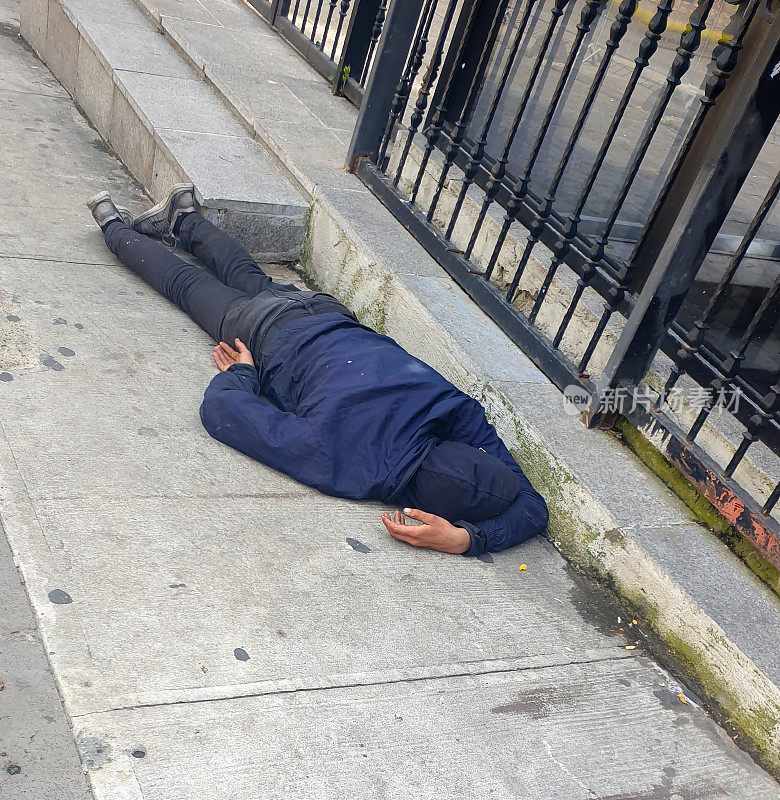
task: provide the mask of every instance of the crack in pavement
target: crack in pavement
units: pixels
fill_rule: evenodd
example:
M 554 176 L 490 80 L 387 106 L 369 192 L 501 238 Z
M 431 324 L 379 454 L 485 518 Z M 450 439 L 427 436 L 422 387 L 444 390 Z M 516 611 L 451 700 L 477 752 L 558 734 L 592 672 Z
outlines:
M 427 675 L 336 683 L 324 685 L 301 686 L 288 688 L 270 687 L 266 690 L 239 692 L 233 692 L 229 694 L 173 700 L 164 700 L 127 705 L 89 711 L 71 715 L 73 719 L 90 717 L 124 711 L 132 711 L 142 709 L 227 701 L 248 698 L 288 695 L 310 692 L 321 692 L 354 688 L 420 683 L 461 678 L 476 678 L 494 675 L 546 670 L 569 666 L 627 660 L 636 658 L 636 653 L 627 653 L 618 652 L 596 657 L 564 660 L 554 659 L 542 664 L 514 665 L 503 668 L 454 672 L 436 675 Z M 239 689 L 242 684 L 238 684 L 228 688 Z M 218 687 L 208 687 L 213 690 Z

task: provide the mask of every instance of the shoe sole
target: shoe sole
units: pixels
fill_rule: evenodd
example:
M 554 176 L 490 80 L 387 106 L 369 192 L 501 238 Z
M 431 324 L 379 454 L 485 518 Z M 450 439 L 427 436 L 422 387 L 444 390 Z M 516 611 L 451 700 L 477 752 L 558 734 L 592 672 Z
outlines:
M 89 210 L 93 211 L 96 206 L 101 202 L 106 201 L 113 202 L 109 192 L 104 191 L 89 198 L 85 203 Z M 116 209 L 120 214 L 121 220 L 130 227 L 132 227 L 134 223 L 132 214 L 128 208 L 122 206 L 118 206 L 114 204 Z M 125 217 L 129 218 L 130 222 L 128 223 Z
M 145 212 L 135 218 L 134 224 L 139 224 L 163 211 L 172 201 L 175 195 L 183 191 L 194 191 L 194 184 L 176 184 L 169 192 L 167 197 Z
M 91 197 L 85 201 L 86 206 L 92 211 L 99 202 L 106 200 L 111 200 L 109 192 L 104 191 Z

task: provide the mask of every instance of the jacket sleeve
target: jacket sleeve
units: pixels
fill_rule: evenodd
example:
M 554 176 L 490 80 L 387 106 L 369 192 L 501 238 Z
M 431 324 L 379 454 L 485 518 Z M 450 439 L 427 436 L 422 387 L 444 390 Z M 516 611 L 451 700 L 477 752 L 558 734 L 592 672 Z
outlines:
M 504 512 L 489 519 L 474 523 L 459 521 L 454 524 L 467 530 L 471 540 L 469 549 L 463 554 L 467 556 L 478 556 L 486 552 L 497 552 L 521 544 L 536 535 L 544 532 L 548 522 L 548 510 L 543 498 L 537 492 L 528 493 L 521 491 L 511 506 Z
M 478 556 L 485 552 L 497 552 L 517 545 L 545 531 L 548 521 L 548 511 L 545 501 L 533 487 L 493 427 L 487 420 L 482 406 L 475 400 L 471 414 L 459 414 L 450 432 L 452 440 L 465 442 L 481 449 L 499 459 L 520 478 L 520 489 L 512 505 L 504 512 L 491 518 L 475 523 L 461 521 L 454 523 L 470 532 L 471 547 L 463 554 L 467 556 Z
M 248 365 L 233 365 L 213 378 L 206 390 L 200 409 L 201 420 L 210 436 L 271 467 L 318 489 L 323 480 L 325 467 L 322 451 L 312 425 L 306 419 L 281 410 L 259 395 L 260 387 L 256 370 Z

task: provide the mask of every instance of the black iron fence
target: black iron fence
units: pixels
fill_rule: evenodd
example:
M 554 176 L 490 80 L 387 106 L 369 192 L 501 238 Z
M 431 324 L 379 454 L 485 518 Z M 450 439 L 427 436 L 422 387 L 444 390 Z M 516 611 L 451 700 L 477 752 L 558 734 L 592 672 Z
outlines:
M 385 31 L 363 64 L 360 80 L 374 61 L 349 156 L 350 166 L 451 275 L 581 409 L 587 424 L 609 424 L 618 413 L 628 417 L 772 562 L 780 567 L 780 331 L 780 222 L 776 219 L 780 146 L 780 22 L 777 1 L 663 0 L 651 6 L 637 0 L 396 0 L 382 15 Z
M 249 0 L 252 6 L 274 27 L 332 84 L 334 93 L 343 94 L 355 104 L 360 105 L 366 80 L 371 68 L 387 11 L 388 0 Z

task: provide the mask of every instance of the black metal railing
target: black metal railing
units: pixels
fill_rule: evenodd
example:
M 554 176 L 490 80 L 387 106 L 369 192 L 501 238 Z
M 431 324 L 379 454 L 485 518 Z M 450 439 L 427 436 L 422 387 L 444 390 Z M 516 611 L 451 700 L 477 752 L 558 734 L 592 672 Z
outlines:
M 371 68 L 388 7 L 388 0 L 249 0 L 252 6 L 275 28 L 332 84 L 334 93 L 342 94 L 358 106 L 362 100 L 364 87 Z
M 388 14 L 350 150 L 349 165 L 441 264 L 563 390 L 590 398 L 582 418 L 589 424 L 610 424 L 618 412 L 627 417 L 775 564 L 780 566 L 780 331 L 780 225 L 776 219 L 780 146 L 780 23 L 777 0 L 660 2 L 649 8 L 637 0 L 396 0 Z

